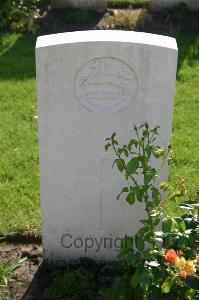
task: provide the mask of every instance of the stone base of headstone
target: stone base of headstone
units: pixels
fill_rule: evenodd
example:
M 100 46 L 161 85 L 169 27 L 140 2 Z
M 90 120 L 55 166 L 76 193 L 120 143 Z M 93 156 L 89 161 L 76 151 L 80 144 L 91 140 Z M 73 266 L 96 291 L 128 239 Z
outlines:
M 102 12 L 106 10 L 106 0 L 53 0 L 52 4 L 54 8 L 69 8 L 69 7 L 73 8 L 77 8 L 88 9 L 100 12 Z
M 195 11 L 199 11 L 199 1 L 197 0 L 163 0 L 151 0 L 150 4 L 150 8 L 155 11 L 163 11 L 168 8 L 178 4 L 184 2 L 190 10 Z

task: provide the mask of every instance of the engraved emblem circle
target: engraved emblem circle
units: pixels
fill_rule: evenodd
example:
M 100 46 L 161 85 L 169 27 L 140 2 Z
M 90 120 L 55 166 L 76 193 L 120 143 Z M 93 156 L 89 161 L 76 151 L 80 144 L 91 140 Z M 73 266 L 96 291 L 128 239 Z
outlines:
M 99 57 L 89 61 L 80 68 L 77 73 L 75 77 L 74 84 L 75 94 L 81 105 L 93 112 L 115 113 L 122 110 L 128 107 L 132 102 L 135 98 L 138 86 L 137 78 L 135 73 L 133 69 L 128 64 L 121 60 L 116 58 L 110 57 Z

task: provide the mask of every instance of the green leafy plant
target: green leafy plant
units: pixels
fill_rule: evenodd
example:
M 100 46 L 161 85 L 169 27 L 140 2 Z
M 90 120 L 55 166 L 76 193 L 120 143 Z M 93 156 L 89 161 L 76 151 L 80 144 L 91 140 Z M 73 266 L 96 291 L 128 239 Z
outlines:
M 26 31 L 35 33 L 36 29 L 37 31 L 36 16 L 38 14 L 43 14 L 45 10 L 46 12 L 48 9 L 48 4 L 49 6 L 51 0 L 2 0 L 0 3 L 0 29 L 10 29 L 11 31 L 22 32 L 26 32 Z
M 19 268 L 23 265 L 26 259 L 27 258 L 23 258 L 14 263 L 8 262 L 4 263 L 0 263 L 0 287 L 7 287 L 9 283 L 9 282 L 13 281 L 13 272 Z
M 194 299 L 198 292 L 199 285 L 198 266 L 198 232 L 199 228 L 198 211 L 198 197 L 192 201 L 185 202 L 180 208 L 189 210 L 189 214 L 185 214 L 180 217 L 171 218 L 166 215 L 162 198 L 163 192 L 168 192 L 168 197 L 173 201 L 186 195 L 187 191 L 184 178 L 180 177 L 175 187 L 166 182 L 157 183 L 161 175 L 161 171 L 166 163 L 170 164 L 176 160 L 170 146 L 163 148 L 155 144 L 159 127 L 150 129 L 148 123 L 143 123 L 139 127 L 134 126 L 135 136 L 126 145 L 120 146 L 114 132 L 111 137 L 106 139 L 105 151 L 112 150 L 116 156 L 114 163 L 113 163 L 124 176 L 127 182 L 117 197 L 117 199 L 124 195 L 126 200 L 129 205 L 133 205 L 136 201 L 144 205 L 146 212 L 146 219 L 140 220 L 142 226 L 136 234 L 132 237 L 126 237 L 124 241 L 124 246 L 119 256 L 126 274 L 125 277 L 133 291 L 134 299 L 154 299 L 158 297 L 161 299 Z M 160 169 L 156 170 L 151 164 L 155 159 L 160 160 Z M 157 231 L 160 224 L 162 227 L 162 231 Z

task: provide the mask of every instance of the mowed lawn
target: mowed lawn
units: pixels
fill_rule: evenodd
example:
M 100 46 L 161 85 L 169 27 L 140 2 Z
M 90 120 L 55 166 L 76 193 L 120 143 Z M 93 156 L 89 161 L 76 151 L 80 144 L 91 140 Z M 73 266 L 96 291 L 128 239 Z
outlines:
M 5 234 L 17 232 L 26 229 L 40 229 L 39 176 L 38 147 L 37 122 L 36 87 L 35 76 L 35 60 L 34 56 L 35 38 L 29 35 L 15 34 L 2 34 L 0 37 L 0 232 Z M 179 49 L 179 59 L 173 128 L 173 145 L 175 149 L 178 160 L 177 166 L 170 169 L 170 180 L 174 180 L 178 174 L 186 177 L 190 190 L 195 191 L 199 186 L 199 73 L 199 38 L 195 35 L 186 35 L 180 34 L 177 38 Z M 168 209 L 170 212 L 174 211 L 175 205 L 168 203 Z

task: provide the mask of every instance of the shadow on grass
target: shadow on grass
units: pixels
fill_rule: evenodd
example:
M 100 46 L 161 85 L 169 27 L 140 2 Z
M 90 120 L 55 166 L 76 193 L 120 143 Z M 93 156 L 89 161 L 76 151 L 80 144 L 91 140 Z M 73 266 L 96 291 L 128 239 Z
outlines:
M 1 34 L 0 37 L 0 80 L 23 80 L 31 78 L 35 78 L 35 56 L 34 52 L 36 40 L 32 35 L 24 34 Z
M 0 80 L 24 80 L 32 78 L 35 78 L 35 48 L 36 38 L 31 35 L 23 34 L 15 35 L 15 42 L 7 40 L 9 41 L 5 44 L 5 35 L 1 34 L 0 37 L 0 63 L 1 69 L 0 76 Z M 177 40 L 179 49 L 178 68 L 178 73 L 185 59 L 191 65 L 193 61 L 199 59 L 199 37 L 195 34 L 187 34 L 183 33 L 177 34 L 172 34 Z
M 176 38 L 179 50 L 178 63 L 178 74 L 184 62 L 186 60 L 191 67 L 192 65 L 194 60 L 198 60 L 199 58 L 199 36 L 195 34 L 190 34 L 180 33 L 173 36 Z

